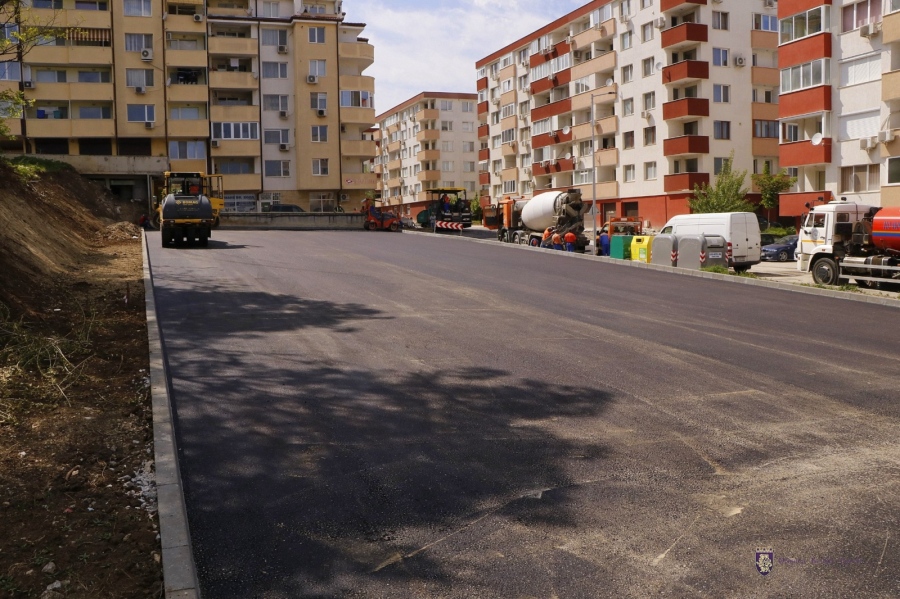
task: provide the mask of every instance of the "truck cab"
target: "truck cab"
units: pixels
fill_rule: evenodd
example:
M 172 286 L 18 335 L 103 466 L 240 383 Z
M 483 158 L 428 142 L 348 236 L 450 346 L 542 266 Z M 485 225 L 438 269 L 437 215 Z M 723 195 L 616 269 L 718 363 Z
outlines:
M 798 270 L 812 273 L 816 283 L 836 284 L 837 263 L 845 257 L 847 246 L 851 240 L 855 223 L 861 220 L 873 207 L 844 201 L 832 201 L 827 204 L 813 207 L 806 215 L 801 226 L 796 254 Z

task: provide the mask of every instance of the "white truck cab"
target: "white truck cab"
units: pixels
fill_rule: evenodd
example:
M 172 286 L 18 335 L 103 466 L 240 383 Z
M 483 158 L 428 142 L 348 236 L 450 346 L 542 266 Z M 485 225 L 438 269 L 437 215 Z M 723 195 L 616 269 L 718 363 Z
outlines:
M 837 266 L 835 259 L 835 243 L 850 243 L 854 224 L 863 218 L 872 207 L 867 205 L 843 201 L 832 201 L 827 204 L 814 207 L 805 217 L 800 230 L 796 254 L 798 271 L 812 272 L 814 268 L 836 270 Z M 828 279 L 828 273 L 822 273 L 823 277 L 813 277 L 817 279 Z

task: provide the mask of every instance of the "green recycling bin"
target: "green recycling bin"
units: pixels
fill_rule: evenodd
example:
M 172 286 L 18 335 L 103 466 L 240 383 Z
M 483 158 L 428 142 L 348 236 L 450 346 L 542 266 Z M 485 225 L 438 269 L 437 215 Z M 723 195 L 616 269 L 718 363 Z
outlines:
M 625 260 L 631 260 L 631 247 L 634 236 L 630 235 L 612 235 L 610 238 L 610 257 Z

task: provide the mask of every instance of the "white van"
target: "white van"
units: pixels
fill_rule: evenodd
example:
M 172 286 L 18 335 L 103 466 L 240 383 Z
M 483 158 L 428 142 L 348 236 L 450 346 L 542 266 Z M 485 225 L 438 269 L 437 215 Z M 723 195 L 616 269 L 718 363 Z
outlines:
M 728 264 L 737 271 L 745 271 L 761 261 L 761 239 L 758 219 L 755 214 L 747 212 L 733 212 L 731 213 L 716 213 L 681 215 L 672 217 L 661 230 L 661 234 L 672 234 L 676 236 L 701 234 L 708 236 L 718 235 L 724 237 L 729 249 Z

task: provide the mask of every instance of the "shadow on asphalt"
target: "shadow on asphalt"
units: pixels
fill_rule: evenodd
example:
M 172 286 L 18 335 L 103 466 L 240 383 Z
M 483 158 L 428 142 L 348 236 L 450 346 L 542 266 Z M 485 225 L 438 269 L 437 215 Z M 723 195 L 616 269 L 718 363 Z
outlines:
M 568 508 L 566 487 L 574 483 L 565 473 L 572 460 L 604 457 L 603 446 L 551 434 L 548 419 L 598 416 L 609 401 L 608 393 L 584 387 L 556 385 L 542 379 L 516 378 L 502 368 L 426 368 L 413 373 L 396 370 L 371 371 L 313 355 L 292 355 L 273 346 L 265 359 L 246 354 L 242 341 L 269 333 L 313 334 L 317 331 L 351 333 L 358 321 L 391 316 L 364 306 L 216 289 L 186 292 L 162 288 L 157 292 L 169 363 L 177 365 L 173 396 L 191 532 L 204 597 L 345 597 L 350 595 L 411 596 L 425 584 L 448 592 L 459 583 L 460 564 L 476 571 L 484 566 L 466 551 L 464 535 L 452 535 L 488 514 L 527 526 L 540 523 L 572 529 L 577 521 Z M 213 320 L 218 348 L 207 350 L 200 341 Z M 435 556 L 435 550 L 448 550 L 457 542 L 453 566 Z M 500 587 L 482 589 L 485 597 L 504 595 Z M 545 489 L 555 489 L 538 502 L 531 497 Z

